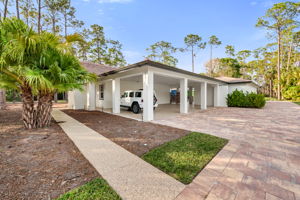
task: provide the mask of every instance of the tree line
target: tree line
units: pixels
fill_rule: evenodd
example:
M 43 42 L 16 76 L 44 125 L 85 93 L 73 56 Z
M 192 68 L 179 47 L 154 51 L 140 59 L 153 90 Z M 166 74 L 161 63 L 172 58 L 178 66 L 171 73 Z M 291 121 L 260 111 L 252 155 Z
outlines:
M 3 9 L 0 12 L 0 18 L 4 19 L 8 17 L 15 17 L 24 21 L 29 26 L 39 33 L 47 31 L 64 37 L 66 41 L 72 41 L 72 45 L 73 51 L 78 58 L 83 61 L 89 61 L 101 64 L 104 64 L 117 67 L 124 66 L 126 63 L 124 56 L 122 53 L 122 44 L 117 40 L 110 39 L 105 36 L 103 27 L 97 24 L 86 27 L 85 23 L 81 20 L 77 19 L 76 14 L 76 9 L 72 5 L 70 0 L 1 0 Z
M 266 10 L 265 15 L 257 19 L 256 27 L 268 30 L 268 35 L 266 36 L 270 42 L 259 48 L 252 50 L 243 50 L 236 52 L 234 45 L 226 45 L 225 52 L 228 57 L 220 58 L 213 58 L 213 48 L 218 46 L 223 43 L 215 36 L 211 36 L 207 42 L 203 42 L 201 36 L 194 34 L 189 34 L 184 38 L 185 48 L 176 48 L 170 42 L 162 41 L 155 43 L 146 49 L 149 53 L 147 58 L 172 66 L 176 66 L 178 60 L 174 55 L 175 52 L 182 52 L 189 51 L 191 54 L 192 70 L 194 73 L 194 59 L 198 51 L 205 48 L 208 44 L 210 48 L 210 60 L 205 63 L 206 73 L 203 74 L 214 77 L 224 76 L 248 79 L 254 80 L 257 84 L 261 86 L 260 92 L 270 97 L 276 97 L 280 100 L 284 99 L 289 100 L 300 101 L 300 32 L 299 27 L 300 3 L 296 2 L 286 1 L 287 2 L 276 3 L 270 8 Z

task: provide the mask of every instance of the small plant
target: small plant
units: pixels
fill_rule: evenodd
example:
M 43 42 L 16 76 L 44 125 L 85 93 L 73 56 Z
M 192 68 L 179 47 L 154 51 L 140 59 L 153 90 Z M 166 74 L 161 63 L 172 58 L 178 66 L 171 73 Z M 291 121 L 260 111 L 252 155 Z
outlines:
M 256 108 L 263 108 L 266 102 L 264 95 L 260 94 L 252 93 L 254 92 L 249 93 L 245 93 L 242 91 L 236 90 L 232 93 L 227 95 L 227 103 L 228 107 L 237 107 Z

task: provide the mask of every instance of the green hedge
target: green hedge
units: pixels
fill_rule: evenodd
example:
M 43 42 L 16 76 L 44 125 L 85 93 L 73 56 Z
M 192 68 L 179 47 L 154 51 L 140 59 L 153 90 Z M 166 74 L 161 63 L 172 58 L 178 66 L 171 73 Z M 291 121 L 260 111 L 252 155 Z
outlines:
M 256 108 L 260 108 L 264 107 L 265 103 L 266 103 L 264 95 L 260 94 L 252 93 L 245 93 L 242 91 L 236 90 L 232 93 L 227 95 L 227 105 L 230 107 L 237 107 Z

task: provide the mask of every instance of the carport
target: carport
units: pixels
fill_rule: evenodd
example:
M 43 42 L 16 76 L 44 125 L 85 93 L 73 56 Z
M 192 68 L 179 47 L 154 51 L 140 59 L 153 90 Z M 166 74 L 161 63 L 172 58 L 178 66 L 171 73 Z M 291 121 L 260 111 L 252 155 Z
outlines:
M 104 93 L 104 98 L 97 103 L 97 108 L 109 112 L 127 117 L 138 119 L 145 121 L 150 121 L 154 119 L 160 119 L 167 118 L 174 115 L 183 114 L 201 109 L 207 109 L 208 106 L 218 106 L 218 94 L 219 86 L 218 82 L 197 78 L 180 73 L 147 65 L 134 67 L 128 69 L 121 72 L 108 74 L 102 77 L 102 81 L 96 91 L 97 97 L 101 97 L 101 93 Z M 143 100 L 144 105 L 143 111 L 139 114 L 134 114 L 126 108 L 120 108 L 120 98 L 124 91 L 131 90 L 138 90 L 143 88 Z M 180 101 L 176 103 L 170 101 L 170 89 L 178 91 Z M 159 104 L 157 109 L 153 111 L 153 91 L 155 91 Z M 103 92 L 100 91 L 104 85 Z

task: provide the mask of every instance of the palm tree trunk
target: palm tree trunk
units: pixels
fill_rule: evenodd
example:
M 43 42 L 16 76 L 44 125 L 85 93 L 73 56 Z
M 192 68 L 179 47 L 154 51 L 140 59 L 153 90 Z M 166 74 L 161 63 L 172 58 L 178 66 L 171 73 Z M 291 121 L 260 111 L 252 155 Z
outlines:
M 23 87 L 22 89 L 21 87 L 22 94 L 23 110 L 22 114 L 22 118 L 25 128 L 30 129 L 36 128 L 35 118 L 34 101 L 31 89 L 27 87 Z
M 38 104 L 37 107 L 37 114 L 36 118 L 37 122 L 37 126 L 38 128 L 42 128 L 50 126 L 52 117 L 51 118 L 52 106 L 53 94 L 51 93 L 46 93 L 48 94 L 41 95 L 39 98 Z
M 4 89 L 0 89 L 0 110 L 3 109 L 5 109 L 6 105 L 6 99 L 5 90 Z

